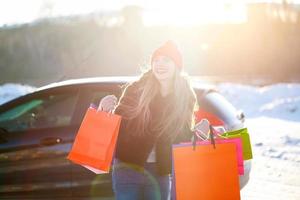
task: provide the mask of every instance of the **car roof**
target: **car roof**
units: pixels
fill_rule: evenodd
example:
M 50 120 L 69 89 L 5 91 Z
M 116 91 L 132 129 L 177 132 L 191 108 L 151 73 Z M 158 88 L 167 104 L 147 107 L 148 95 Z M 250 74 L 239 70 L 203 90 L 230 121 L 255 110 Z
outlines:
M 129 82 L 137 80 L 139 78 L 136 76 L 109 76 L 105 77 L 91 77 L 87 78 L 71 79 L 63 81 L 56 82 L 37 88 L 37 91 L 44 90 L 52 88 L 67 86 L 74 85 L 94 84 L 101 83 L 120 83 L 120 84 Z
M 41 87 L 36 90 L 37 91 L 60 87 L 76 85 L 94 84 L 101 83 L 108 83 L 122 84 L 135 81 L 140 77 L 137 76 L 108 76 L 104 77 L 91 77 L 87 78 L 71 79 L 63 81 L 55 82 Z M 191 82 L 192 86 L 196 89 L 205 90 L 215 90 L 215 86 L 212 84 L 205 82 L 198 77 L 191 77 Z

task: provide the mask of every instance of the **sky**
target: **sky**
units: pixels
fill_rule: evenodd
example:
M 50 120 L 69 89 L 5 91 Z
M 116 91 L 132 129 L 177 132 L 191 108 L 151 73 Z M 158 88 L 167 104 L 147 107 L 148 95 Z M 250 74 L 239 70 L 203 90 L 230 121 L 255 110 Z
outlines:
M 183 1 L 163 0 L 165 1 L 157 0 L 28 0 L 24 1 L 16 0 L 0 0 L 0 26 L 6 25 L 28 23 L 42 17 L 47 17 L 64 16 L 78 14 L 83 14 L 93 12 L 120 10 L 127 5 L 137 5 L 144 8 L 143 16 L 144 24 L 146 25 L 154 25 L 163 24 L 185 26 L 207 23 L 220 23 L 224 22 L 235 23 L 240 23 L 246 21 L 246 2 L 261 2 L 258 0 L 211 0 L 207 1 L 201 0 L 187 0 Z M 300 3 L 300 0 L 291 0 L 287 2 Z M 282 2 L 279 0 L 268 1 L 266 0 L 262 2 Z

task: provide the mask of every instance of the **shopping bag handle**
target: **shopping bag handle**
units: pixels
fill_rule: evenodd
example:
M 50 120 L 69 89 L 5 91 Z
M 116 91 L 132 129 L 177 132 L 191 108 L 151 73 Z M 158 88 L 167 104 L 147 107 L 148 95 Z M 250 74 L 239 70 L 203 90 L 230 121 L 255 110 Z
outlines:
M 214 130 L 211 124 L 210 126 L 209 124 L 210 132 L 209 132 L 211 144 L 213 145 L 214 149 L 216 148 L 214 136 Z
M 209 125 L 209 138 L 204 139 L 206 140 L 209 139 L 215 150 L 215 147 L 216 149 L 214 134 L 214 130 L 212 126 L 213 125 Z M 193 137 L 193 143 L 192 141 L 193 146 L 193 150 L 197 149 L 196 148 L 196 144 L 198 140 L 199 139 L 203 139 L 203 138 L 199 136 L 196 132 L 194 132 Z

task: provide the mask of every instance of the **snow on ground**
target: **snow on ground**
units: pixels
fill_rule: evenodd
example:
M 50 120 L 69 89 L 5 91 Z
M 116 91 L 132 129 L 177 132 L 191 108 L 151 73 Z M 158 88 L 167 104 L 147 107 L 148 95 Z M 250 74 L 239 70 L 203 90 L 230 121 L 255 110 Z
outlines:
M 35 88 L 27 85 L 23 85 L 11 83 L 6 83 L 8 84 L 0 85 L 0 105 L 19 96 L 24 95 L 30 92 L 34 91 Z
M 250 181 L 241 192 L 241 196 L 243 200 L 280 200 L 284 199 L 295 200 L 300 200 L 300 84 L 279 84 L 262 87 L 257 87 L 246 85 L 242 85 L 228 83 L 218 85 L 219 91 L 236 107 L 243 110 L 246 116 L 246 125 L 249 130 L 253 151 L 252 169 L 250 175 Z
M 219 91 L 234 105 L 238 108 L 244 110 L 247 118 L 253 118 L 263 116 L 267 116 L 273 118 L 277 118 L 295 121 L 300 122 L 300 84 L 284 84 L 284 83 L 261 87 L 228 83 L 224 83 L 219 85 L 218 86 Z
M 259 117 L 257 118 L 251 118 L 247 120 L 246 125 L 248 127 L 251 138 L 253 153 L 252 167 L 250 175 L 250 181 L 241 192 L 242 200 L 280 200 L 284 199 L 295 200 L 300 200 L 300 123 L 286 120 L 266 117 Z
M 280 200 L 284 199 L 293 200 L 300 200 L 300 84 L 277 84 L 261 87 L 228 83 L 216 85 L 218 89 L 235 107 L 244 111 L 246 118 L 246 125 L 249 129 L 253 151 L 252 169 L 250 175 L 250 182 L 241 190 L 241 196 L 243 200 Z M 34 87 L 14 84 L 0 85 L 0 104 L 18 96 L 23 95 L 34 90 Z

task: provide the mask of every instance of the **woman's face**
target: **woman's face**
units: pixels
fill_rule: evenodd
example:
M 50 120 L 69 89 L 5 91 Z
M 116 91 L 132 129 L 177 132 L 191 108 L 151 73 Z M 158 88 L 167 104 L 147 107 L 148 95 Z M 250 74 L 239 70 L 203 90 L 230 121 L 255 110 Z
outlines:
M 153 59 L 152 66 L 152 70 L 154 74 L 158 81 L 171 81 L 173 78 L 175 73 L 176 67 L 176 66 L 173 60 L 170 58 L 166 56 L 157 56 Z

